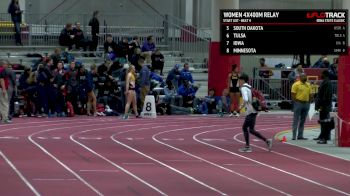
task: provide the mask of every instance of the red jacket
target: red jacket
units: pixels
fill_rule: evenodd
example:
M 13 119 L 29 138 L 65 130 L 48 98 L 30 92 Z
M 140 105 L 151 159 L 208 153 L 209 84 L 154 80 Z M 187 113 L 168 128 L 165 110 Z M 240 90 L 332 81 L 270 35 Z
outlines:
M 5 82 L 5 86 L 6 90 L 8 89 L 9 85 L 9 78 L 7 74 L 6 75 L 6 71 L 5 68 L 1 67 L 0 68 L 0 78 L 3 78 Z M 2 88 L 1 85 L 0 88 Z

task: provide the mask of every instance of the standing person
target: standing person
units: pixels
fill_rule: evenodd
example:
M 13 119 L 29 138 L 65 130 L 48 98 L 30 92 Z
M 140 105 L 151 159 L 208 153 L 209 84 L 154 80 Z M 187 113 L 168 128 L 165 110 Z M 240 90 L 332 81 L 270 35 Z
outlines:
M 139 77 L 140 77 L 140 92 L 141 108 L 143 108 L 143 106 L 145 99 L 146 95 L 149 93 L 150 89 L 150 83 L 151 85 L 150 78 L 150 71 L 147 64 L 144 61 L 144 57 L 143 59 L 142 55 L 139 61 L 142 66 Z
M 8 9 L 8 13 L 11 14 L 11 19 L 14 25 L 15 29 L 15 37 L 16 45 L 22 45 L 21 36 L 20 23 L 21 25 L 22 20 L 22 16 L 21 16 L 23 11 L 21 9 L 20 11 L 20 6 L 18 0 L 12 0 L 10 4 L 9 5 Z
M 239 149 L 240 152 L 252 152 L 252 148 L 250 147 L 249 134 L 250 133 L 258 138 L 262 140 L 267 144 L 269 151 L 271 150 L 272 146 L 272 139 L 267 139 L 260 133 L 255 130 L 256 117 L 257 117 L 258 112 L 253 108 L 252 103 L 253 99 L 252 94 L 251 87 L 248 83 L 249 79 L 248 75 L 244 74 L 242 74 L 239 78 L 239 85 L 241 88 L 241 92 L 244 104 L 241 106 L 246 108 L 246 115 L 245 120 L 243 124 L 243 131 L 246 144 L 246 146 L 242 148 Z
M 99 11 L 95 11 L 94 10 L 93 15 L 92 19 L 89 22 L 89 26 L 91 26 L 91 32 L 92 38 L 91 51 L 96 51 L 98 44 L 99 28 L 99 21 L 97 17 L 99 13 Z
M 239 117 L 239 105 L 240 93 L 238 80 L 239 78 L 239 72 L 237 64 L 233 64 L 231 73 L 229 73 L 228 78 L 228 85 L 230 93 L 230 98 L 231 102 L 230 109 L 230 117 L 234 116 Z
M 151 54 L 152 64 L 152 71 L 156 70 L 160 70 L 160 75 L 163 76 L 164 59 L 163 53 L 162 55 L 159 49 L 156 49 L 154 54 L 153 52 L 152 56 Z
M 18 111 L 15 110 L 15 97 L 17 97 L 17 88 L 16 75 L 14 71 L 13 70 L 12 65 L 9 65 L 7 69 L 5 70 L 6 72 L 6 74 L 9 80 L 8 92 L 9 106 L 9 116 L 8 114 L 9 120 L 12 120 L 12 118 L 14 115 L 18 115 Z
M 97 66 L 94 64 L 92 65 L 91 65 L 89 74 L 88 75 L 88 91 L 87 89 L 88 94 L 87 113 L 88 117 L 90 115 L 97 116 L 96 109 L 96 105 L 97 101 L 95 91 L 95 87 L 96 83 L 98 80 Z M 92 115 L 91 113 L 92 110 Z
M 312 96 L 311 93 L 311 87 L 310 83 L 307 82 L 307 77 L 304 73 L 300 75 L 300 80 L 294 83 L 291 90 L 293 103 L 293 110 L 294 114 L 293 121 L 293 135 L 292 140 L 306 140 L 308 139 L 303 137 L 304 128 L 304 124 L 310 107 L 310 101 Z
M 332 84 L 329 78 L 329 72 L 325 69 L 322 73 L 321 77 L 323 80 L 319 88 L 315 104 L 315 109 L 320 111 L 319 112 L 319 122 L 321 126 L 321 132 L 318 138 L 314 138 L 320 140 L 316 143 L 321 144 L 327 144 L 327 140 L 330 140 L 329 135 L 331 130 L 329 127 L 330 122 L 331 124 L 330 116 L 330 112 L 332 109 L 332 97 L 333 95 Z
M 9 86 L 9 81 L 8 77 L 6 73 L 6 69 L 8 66 L 8 62 L 4 61 L 5 60 L 0 60 L 0 113 L 2 120 L 2 122 L 7 124 L 12 123 L 11 119 L 10 121 L 8 116 L 9 110 L 9 105 L 8 94 L 7 90 Z
M 122 118 L 124 119 L 128 119 L 128 114 L 130 107 L 131 103 L 132 104 L 134 112 L 137 118 L 139 118 L 139 115 L 137 109 L 137 101 L 135 89 L 136 85 L 135 87 L 136 78 L 135 67 L 134 65 L 130 65 L 126 78 L 126 87 L 125 94 L 127 102 L 125 106 L 125 110 L 124 115 Z

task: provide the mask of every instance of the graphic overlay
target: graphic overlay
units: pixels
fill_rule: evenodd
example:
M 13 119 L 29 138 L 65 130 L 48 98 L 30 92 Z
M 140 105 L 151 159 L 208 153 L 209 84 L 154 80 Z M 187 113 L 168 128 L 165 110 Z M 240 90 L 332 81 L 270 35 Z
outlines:
M 220 10 L 221 38 L 221 53 L 224 54 L 347 54 L 347 42 L 348 14 L 347 10 Z

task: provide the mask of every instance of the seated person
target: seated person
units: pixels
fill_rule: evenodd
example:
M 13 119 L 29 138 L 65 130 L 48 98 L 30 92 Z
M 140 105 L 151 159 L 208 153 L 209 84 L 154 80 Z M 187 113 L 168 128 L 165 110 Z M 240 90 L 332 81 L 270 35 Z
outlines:
M 215 94 L 215 90 L 211 88 L 210 90 L 209 88 L 209 95 L 204 97 L 205 98 L 195 98 L 194 103 L 194 107 L 199 113 L 204 114 L 210 114 L 217 113 L 216 108 L 217 108 L 217 104 L 219 100 L 219 97 L 216 97 Z
M 182 96 L 183 98 L 183 106 L 186 107 L 193 107 L 193 104 L 195 97 L 196 92 L 198 89 L 194 87 L 193 86 L 188 80 L 185 80 L 183 84 L 179 87 L 178 92 L 178 94 Z
M 166 83 L 167 83 L 167 85 L 164 89 L 165 98 L 164 96 L 163 101 L 164 102 L 168 104 L 175 105 L 176 100 L 178 103 L 177 105 L 181 107 L 182 107 L 183 103 L 182 96 L 177 94 L 176 90 L 171 81 L 168 80 Z
M 179 69 L 180 65 L 179 64 L 175 64 L 173 69 L 169 72 L 166 79 L 167 81 L 171 81 L 176 90 L 178 90 L 180 78 L 180 74 L 181 74 Z
M 113 36 L 110 34 L 108 34 L 106 38 L 106 42 L 104 43 L 104 47 L 105 53 L 109 55 L 110 59 L 113 60 L 116 58 L 116 54 L 118 50 L 118 46 L 117 45 L 115 41 L 114 43 Z
M 190 71 L 189 70 L 189 64 L 187 63 L 185 63 L 182 70 L 181 69 L 180 76 L 180 84 L 184 83 L 182 82 L 186 80 L 188 81 L 192 84 L 194 83 L 192 75 Z
M 74 41 L 75 36 L 74 35 L 73 28 L 71 23 L 67 23 L 65 27 L 61 32 L 59 38 L 59 44 L 62 46 L 67 46 L 69 50 L 71 50 L 73 45 L 75 44 Z
M 123 64 L 127 63 L 128 58 L 129 46 L 128 40 L 127 38 L 123 38 L 121 42 L 118 43 L 117 47 L 116 56 L 118 59 L 119 63 Z
M 83 48 L 84 51 L 87 51 L 88 46 L 90 48 L 91 43 L 92 42 L 85 38 L 84 33 L 81 29 L 81 24 L 78 22 L 75 23 L 75 28 L 73 30 L 74 38 L 74 42 L 77 49 Z
M 142 52 L 150 53 L 148 54 L 150 55 L 155 51 L 155 47 L 154 40 L 153 36 L 148 36 L 147 39 L 142 46 Z
M 228 89 L 224 89 L 222 95 L 218 101 L 217 108 L 219 114 L 222 115 L 225 113 L 230 113 L 230 107 L 231 103 L 230 102 L 230 98 Z

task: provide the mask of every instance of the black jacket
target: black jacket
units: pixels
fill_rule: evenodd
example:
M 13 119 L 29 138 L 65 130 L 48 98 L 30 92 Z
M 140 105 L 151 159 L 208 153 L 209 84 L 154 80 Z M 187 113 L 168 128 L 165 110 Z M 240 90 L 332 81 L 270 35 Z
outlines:
M 99 34 L 99 22 L 97 18 L 95 17 L 93 17 L 89 22 L 89 26 L 91 26 L 91 33 L 93 36 L 97 36 L 95 35 Z
M 10 3 L 9 7 L 8 8 L 8 13 L 11 14 L 11 18 L 13 22 L 17 22 L 21 23 L 22 22 L 21 19 L 21 12 L 17 13 L 15 12 L 17 11 L 21 11 L 20 8 L 19 4 L 16 5 L 15 3 Z
M 331 81 L 328 79 L 324 79 L 321 84 L 318 91 L 317 98 L 315 104 L 315 108 L 316 110 L 320 109 L 323 111 L 330 112 L 332 108 L 332 103 L 333 89 Z

